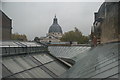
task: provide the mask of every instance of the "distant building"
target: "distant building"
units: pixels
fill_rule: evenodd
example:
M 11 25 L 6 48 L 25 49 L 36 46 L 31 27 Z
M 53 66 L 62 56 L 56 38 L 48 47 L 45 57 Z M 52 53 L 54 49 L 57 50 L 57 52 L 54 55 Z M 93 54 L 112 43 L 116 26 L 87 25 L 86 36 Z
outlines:
M 120 14 L 119 16 L 120 10 L 120 2 L 104 2 L 99 9 L 98 12 L 97 12 L 93 15 L 95 15 L 95 20 L 93 24 L 91 32 L 92 38 L 93 43 L 95 44 L 99 44 L 104 43 L 113 42 L 120 41 L 120 30 L 119 32 L 120 28 L 120 24 L 119 26 L 120 22 L 119 24 L 120 18 Z M 97 43 L 96 42 L 97 39 Z
M 42 37 L 40 38 L 40 42 L 50 43 L 55 42 L 60 42 L 60 38 L 62 37 L 62 29 L 58 23 L 56 16 L 56 14 L 53 20 L 53 24 L 51 25 L 47 34 L 46 37 Z
M 11 40 L 12 28 L 12 20 L 4 13 L 0 10 L 0 40 Z M 1 36 L 1 34 L 2 34 L 2 35 Z

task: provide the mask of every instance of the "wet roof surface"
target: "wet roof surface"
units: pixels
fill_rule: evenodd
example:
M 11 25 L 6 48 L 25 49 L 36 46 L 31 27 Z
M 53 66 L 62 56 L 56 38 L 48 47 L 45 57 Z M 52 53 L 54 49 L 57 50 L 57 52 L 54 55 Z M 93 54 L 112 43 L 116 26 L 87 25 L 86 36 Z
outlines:
M 57 57 L 63 58 L 67 58 L 71 59 L 77 55 L 80 54 L 85 51 L 89 50 L 91 47 L 83 46 L 49 46 L 48 49 L 50 52 L 52 54 Z
M 24 55 L 19 56 L 3 57 L 2 60 L 2 66 L 3 70 L 2 68 L 3 72 L 2 70 L 3 74 L 2 72 L 3 77 L 12 78 L 10 77 L 17 78 L 55 78 L 62 74 L 63 73 L 67 70 L 68 70 L 68 68 L 55 58 L 46 53 L 42 53 L 38 54 Z
M 4 41 L 6 42 L 2 42 L 0 49 L 2 51 L 2 55 L 0 52 L 0 59 L 2 59 L 2 63 L 0 63 L 2 66 L 2 74 L 3 78 L 54 78 L 58 77 L 66 71 L 67 71 L 69 67 L 54 56 L 49 53 L 48 52 L 47 47 L 44 46 L 35 42 L 22 42 Z
M 117 78 L 119 73 L 118 66 L 119 68 L 119 57 L 120 49 L 119 51 L 120 45 L 120 43 L 108 43 L 110 44 L 106 44 L 100 45 L 94 48 L 84 47 L 76 47 L 78 48 L 72 47 L 64 47 L 64 50 L 63 47 L 57 47 L 59 48 L 52 47 L 53 49 L 57 49 L 56 52 L 58 56 L 58 54 L 62 57 L 66 56 L 76 61 L 75 65 L 68 70 L 68 66 L 64 64 L 55 57 L 48 53 L 44 52 L 40 53 L 38 52 L 44 49 L 38 46 L 39 47 L 28 48 L 28 51 L 33 51 L 35 50 L 35 53 L 33 54 L 31 54 L 28 52 L 29 54 L 18 55 L 10 56 L 8 55 L 11 54 L 16 54 L 15 52 L 16 50 L 20 51 L 24 51 L 23 47 L 19 48 L 11 47 L 13 48 L 6 48 L 4 47 L 8 52 L 4 51 L 3 54 L 8 54 L 7 56 L 2 57 L 2 66 L 3 77 L 12 78 L 54 78 L 58 77 L 65 78 L 112 78 Z M 32 43 L 32 45 L 36 44 L 37 43 Z M 36 49 L 37 50 L 40 50 L 38 51 L 36 53 Z M 66 52 L 64 55 L 62 54 L 65 52 Z M 76 53 L 74 56 L 72 55 L 75 53 Z M 81 51 L 81 50 L 85 50 L 86 51 Z M 11 53 L 9 53 L 10 50 Z M 27 46 L 30 47 L 32 46 Z
M 119 59 L 118 59 L 120 54 L 120 50 L 117 48 L 120 48 L 120 43 L 108 43 L 110 44 L 106 44 L 99 46 L 97 46 L 97 47 L 90 50 L 82 53 L 82 54 L 77 55 L 74 59 L 77 61 L 75 65 L 63 74 L 60 76 L 63 78 L 112 78 L 110 77 L 114 78 L 118 78 L 119 71 L 118 73 L 119 62 L 118 64 Z

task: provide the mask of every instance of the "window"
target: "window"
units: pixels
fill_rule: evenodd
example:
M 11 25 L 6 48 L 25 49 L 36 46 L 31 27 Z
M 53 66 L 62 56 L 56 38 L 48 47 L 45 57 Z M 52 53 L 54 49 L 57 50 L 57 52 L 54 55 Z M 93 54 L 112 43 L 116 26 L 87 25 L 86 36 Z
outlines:
M 61 64 L 56 61 L 53 62 L 52 62 L 48 64 L 45 65 L 47 68 L 57 75 L 61 75 L 63 73 L 68 69 Z
M 42 55 L 37 55 L 33 57 L 35 58 L 39 61 L 44 64 L 45 63 L 52 61 L 54 60 L 49 56 L 46 54 L 40 54 Z
M 51 39 L 53 37 L 50 36 L 49 38 Z
M 3 59 L 3 63 L 11 72 L 15 73 L 25 70 L 15 62 L 12 58 L 7 58 L 9 59 Z
M 15 77 L 20 78 L 51 78 L 51 76 L 49 75 L 40 68 L 38 67 L 36 68 L 34 68 L 30 70 L 23 72 L 20 73 L 15 75 Z

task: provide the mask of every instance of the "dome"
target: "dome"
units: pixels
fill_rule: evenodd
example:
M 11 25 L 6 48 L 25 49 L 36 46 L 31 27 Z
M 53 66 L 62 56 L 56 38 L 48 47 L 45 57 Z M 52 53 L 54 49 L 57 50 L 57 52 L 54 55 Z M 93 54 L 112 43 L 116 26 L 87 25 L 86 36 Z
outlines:
M 62 30 L 59 24 L 58 24 L 56 16 L 55 17 L 53 20 L 53 24 L 52 24 L 49 29 L 49 33 L 62 33 Z

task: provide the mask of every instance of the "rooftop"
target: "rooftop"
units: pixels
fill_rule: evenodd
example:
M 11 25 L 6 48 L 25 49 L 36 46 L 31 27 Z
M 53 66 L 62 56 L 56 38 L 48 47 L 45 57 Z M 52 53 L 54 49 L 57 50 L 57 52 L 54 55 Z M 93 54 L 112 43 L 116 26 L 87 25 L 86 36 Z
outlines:
M 14 42 L 10 41 L 12 42 L 3 42 L 2 46 L 2 63 L 0 63 L 2 66 L 2 76 L 5 78 L 59 78 L 57 77 L 64 78 L 112 78 L 117 78 L 119 73 L 118 69 L 119 65 L 118 60 L 119 62 L 119 56 L 120 50 L 118 49 L 120 46 L 120 42 L 112 43 L 102 44 L 94 48 L 79 46 L 57 46 L 59 47 L 50 46 L 47 50 L 47 46 L 41 45 L 35 42 Z M 67 58 L 71 60 L 75 61 L 75 63 L 73 66 L 69 66 L 67 61 L 61 58 Z M 6 46 L 9 44 L 11 46 Z M 35 45 L 39 45 L 40 46 L 35 46 Z M 18 44 L 23 43 L 20 45 Z M 19 45 L 19 47 L 16 46 Z M 25 46 L 26 44 L 26 48 Z
M 2 66 L 2 74 L 3 78 L 56 78 L 60 76 L 62 74 L 67 70 L 69 69 L 69 66 L 66 64 L 62 62 L 56 57 L 52 55 L 47 51 L 47 47 L 39 44 L 35 42 L 20 42 L 14 41 L 16 42 L 8 41 L 4 41 L 6 42 L 2 42 L 2 47 L 1 45 L 2 52 L 1 57 L 2 55 L 1 59 L 2 57 L 2 63 L 0 63 Z

